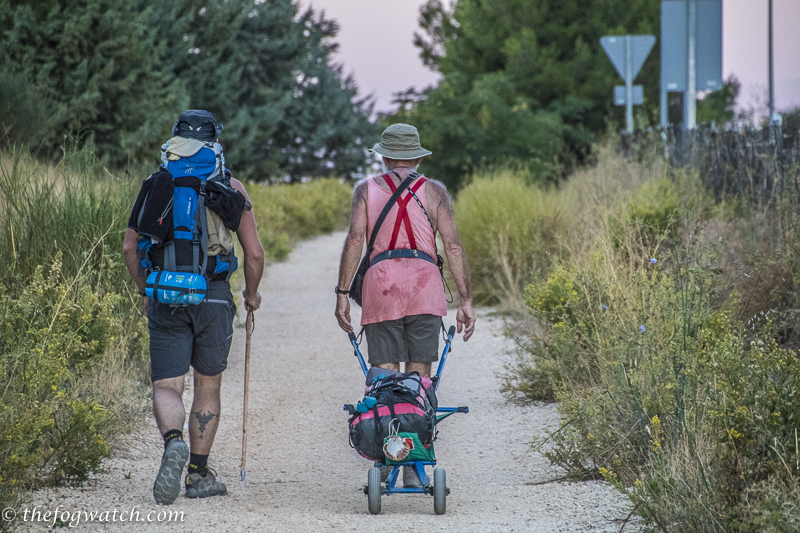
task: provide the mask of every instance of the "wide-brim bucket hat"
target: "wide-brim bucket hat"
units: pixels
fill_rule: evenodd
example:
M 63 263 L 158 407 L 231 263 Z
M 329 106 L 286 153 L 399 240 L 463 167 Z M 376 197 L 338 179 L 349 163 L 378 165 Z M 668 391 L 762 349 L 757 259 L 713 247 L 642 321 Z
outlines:
M 413 126 L 406 124 L 399 123 L 390 126 L 383 131 L 380 142 L 370 150 L 390 159 L 401 160 L 412 160 L 431 155 L 431 152 L 421 147 L 419 137 L 418 130 Z

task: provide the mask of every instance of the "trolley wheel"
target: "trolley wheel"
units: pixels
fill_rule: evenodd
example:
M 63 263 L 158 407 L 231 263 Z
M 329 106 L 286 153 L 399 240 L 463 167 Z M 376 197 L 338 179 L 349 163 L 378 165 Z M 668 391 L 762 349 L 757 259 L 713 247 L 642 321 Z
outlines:
M 379 514 L 381 511 L 381 472 L 379 467 L 371 467 L 368 472 L 368 482 L 367 486 L 368 506 L 369 512 L 372 514 Z
M 447 494 L 446 477 L 446 472 L 444 468 L 435 468 L 433 473 L 434 475 L 434 484 L 432 489 L 434 500 L 434 510 L 437 515 L 443 515 L 446 511 L 446 498 Z

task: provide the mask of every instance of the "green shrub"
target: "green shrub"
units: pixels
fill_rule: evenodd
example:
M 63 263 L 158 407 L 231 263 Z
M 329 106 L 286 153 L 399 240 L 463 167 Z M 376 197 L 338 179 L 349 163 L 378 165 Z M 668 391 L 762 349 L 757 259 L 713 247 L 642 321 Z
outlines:
M 348 224 L 352 199 L 352 187 L 348 184 L 335 179 L 324 179 L 302 184 L 284 184 L 276 185 L 248 184 L 247 189 L 252 201 L 260 238 L 267 258 L 280 261 L 286 259 L 297 241 L 333 231 Z
M 635 226 L 642 235 L 643 240 L 647 242 L 657 242 L 665 237 L 672 238 L 677 234 L 680 214 L 680 208 L 676 184 L 671 180 L 665 177 L 660 179 L 647 182 L 635 191 L 629 202 L 627 208 L 611 220 L 611 230 L 615 244 L 619 245 L 621 240 L 625 238 L 623 234 Z
M 138 317 L 128 275 L 121 259 L 121 247 L 132 188 L 93 165 L 91 154 L 83 153 L 56 166 L 39 163 L 21 148 L 0 155 L 0 255 L 6 258 L 0 270 L 0 471 L 0 506 L 11 505 L 30 489 L 49 484 L 82 482 L 109 456 L 118 440 L 134 427 L 145 412 L 141 384 L 147 382 L 146 335 L 144 320 Z
M 479 304 L 502 301 L 513 304 L 522 302 L 522 289 L 531 276 L 545 272 L 550 262 L 549 254 L 556 246 L 556 235 L 569 233 L 570 218 L 562 197 L 557 190 L 548 190 L 528 185 L 524 174 L 508 171 L 475 178 L 459 195 L 454 207 L 455 220 L 470 266 L 474 299 Z
M 546 328 L 546 333 L 533 340 L 530 361 L 512 373 L 520 379 L 533 366 L 546 376 L 561 403 L 559 407 L 567 422 L 561 429 L 538 439 L 535 446 L 574 479 L 602 476 L 629 496 L 643 518 L 668 530 L 718 531 L 749 531 L 736 515 L 750 486 L 769 479 L 785 482 L 800 473 L 794 433 L 800 422 L 800 359 L 774 342 L 777 321 L 771 316 L 746 323 L 738 322 L 725 310 L 731 283 L 723 277 L 718 247 L 660 249 L 658 244 L 650 244 L 648 235 L 631 228 L 621 246 L 614 244 L 611 236 L 597 242 L 594 252 L 560 261 L 546 281 L 529 286 L 527 303 Z
M 796 201 L 789 195 L 767 210 L 735 199 L 713 200 L 693 173 L 642 168 L 642 180 L 608 170 L 629 168 L 602 154 L 597 167 L 568 182 L 562 191 L 570 206 L 576 197 L 585 199 L 580 217 L 591 228 L 557 236 L 558 248 L 545 275 L 533 280 L 525 289 L 525 301 L 533 316 L 520 340 L 518 360 L 507 365 L 501 376 L 503 393 L 513 401 L 558 399 L 564 423 L 558 430 L 534 437 L 534 447 L 566 472 L 567 479 L 603 478 L 630 498 L 637 513 L 658 531 L 794 531 L 800 515 L 797 478 L 800 473 L 797 432 L 800 421 L 800 360 L 796 352 L 800 340 L 796 334 L 796 222 L 791 217 Z M 510 332 L 520 339 L 519 324 Z M 599 176 L 609 178 L 601 187 Z
M 741 529 L 747 531 L 771 533 L 792 533 L 800 531 L 800 488 L 795 480 L 784 482 L 773 478 L 768 481 L 758 483 L 746 490 L 740 512 L 737 515 L 737 523 L 741 525 Z
M 548 361 L 541 359 L 536 361 L 522 352 L 513 363 L 505 363 L 500 377 L 502 381 L 501 392 L 508 400 L 519 403 L 523 403 L 535 401 L 552 402 L 556 400 L 552 376 L 556 369 L 549 368 Z
M 0 475 L 3 479 L 0 500 L 5 503 L 17 497 L 20 489 L 35 488 L 45 483 L 80 482 L 99 467 L 102 459 L 109 456 L 118 436 L 132 427 L 127 415 L 134 411 L 141 415 L 141 403 L 132 379 L 143 380 L 143 358 L 134 354 L 142 348 L 143 325 L 141 321 L 125 324 L 123 318 L 130 312 L 123 297 L 114 293 L 98 294 L 95 286 L 79 279 L 62 277 L 61 266 L 57 259 L 46 276 L 40 266 L 18 296 L 0 287 L 0 336 L 3 340 L 0 349 L 0 385 L 3 408 L 0 414 Z M 121 379 L 109 382 L 98 377 L 109 367 L 123 367 Z M 124 358 L 124 364 L 108 358 Z

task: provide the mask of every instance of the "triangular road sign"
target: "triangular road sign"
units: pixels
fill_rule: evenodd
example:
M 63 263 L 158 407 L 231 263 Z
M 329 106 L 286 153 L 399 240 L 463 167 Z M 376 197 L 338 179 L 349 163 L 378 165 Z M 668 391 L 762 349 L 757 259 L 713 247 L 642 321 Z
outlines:
M 620 76 L 624 79 L 626 78 L 626 57 L 625 52 L 626 40 L 630 38 L 631 54 L 631 80 L 635 79 L 654 45 L 656 41 L 655 36 L 649 35 L 638 35 L 634 36 L 605 36 L 600 39 L 600 43 Z

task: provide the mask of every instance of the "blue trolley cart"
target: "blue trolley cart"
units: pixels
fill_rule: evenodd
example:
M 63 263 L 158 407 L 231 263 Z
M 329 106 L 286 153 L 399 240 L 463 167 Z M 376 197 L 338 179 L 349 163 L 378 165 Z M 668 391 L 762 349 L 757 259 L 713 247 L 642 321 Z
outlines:
M 430 460 L 416 461 L 391 462 L 387 461 L 388 465 L 377 464 L 368 471 L 368 481 L 364 491 L 368 498 L 368 509 L 371 514 L 379 514 L 381 510 L 381 495 L 404 494 L 429 494 L 433 496 L 435 513 L 439 515 L 446 513 L 446 498 L 450 491 L 446 484 L 446 472 L 444 468 L 436 468 L 435 454 L 431 443 L 430 454 Z M 422 488 L 401 488 L 397 486 L 398 475 L 401 466 L 409 466 L 415 469 L 421 481 Z M 455 332 L 455 326 L 451 326 L 447 334 L 447 338 L 436 374 L 431 379 L 434 390 L 438 390 L 442 374 Z M 469 413 L 468 407 L 437 407 L 437 423 L 443 419 L 455 413 Z M 360 350 L 357 339 L 354 333 L 349 333 L 349 338 L 355 354 L 366 378 L 368 369 Z M 386 480 L 385 487 L 381 481 L 380 466 L 391 466 L 392 470 Z M 356 406 L 347 403 L 343 408 L 352 415 L 356 413 Z M 425 466 L 433 466 L 433 481 L 426 475 Z

